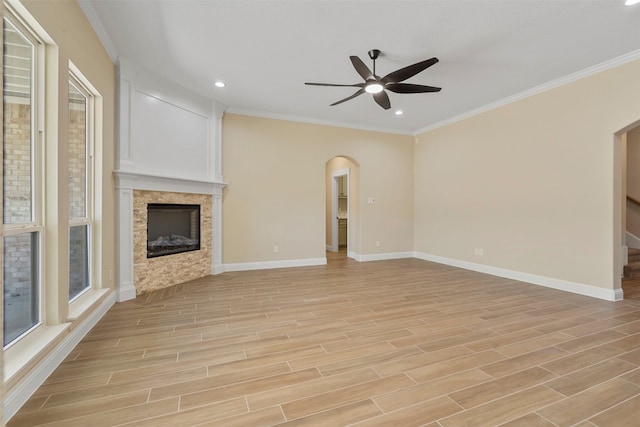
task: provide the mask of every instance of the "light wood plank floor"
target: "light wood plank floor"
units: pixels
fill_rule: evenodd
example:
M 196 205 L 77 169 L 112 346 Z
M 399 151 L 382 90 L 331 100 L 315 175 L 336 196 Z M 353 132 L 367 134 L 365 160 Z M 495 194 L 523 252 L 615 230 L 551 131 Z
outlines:
M 229 273 L 201 279 L 115 305 L 9 423 L 9 427 L 45 425 L 60 426 L 307 426 L 563 426 L 640 426 L 640 299 L 639 295 L 621 302 L 608 302 L 414 259 L 359 263 L 330 253 L 328 266 Z

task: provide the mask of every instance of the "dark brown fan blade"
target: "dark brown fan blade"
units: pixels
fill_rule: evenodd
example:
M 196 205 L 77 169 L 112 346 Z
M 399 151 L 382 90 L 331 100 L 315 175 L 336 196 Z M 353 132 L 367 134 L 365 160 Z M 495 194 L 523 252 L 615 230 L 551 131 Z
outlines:
M 352 95 L 348 97 L 338 101 L 331 104 L 330 105 L 330 106 L 334 106 L 349 100 L 354 98 L 360 95 L 366 91 L 364 89 L 360 89 Z
M 366 81 L 366 80 L 375 79 L 374 75 L 373 74 L 365 64 L 356 56 L 350 56 L 351 61 L 354 67 L 360 76 Z
M 437 87 L 422 85 L 402 83 L 389 83 L 384 87 L 392 92 L 399 93 L 416 93 L 439 92 L 442 88 Z
M 389 98 L 387 94 L 383 91 L 373 94 L 373 96 L 375 100 L 378 104 L 379 105 L 386 110 L 391 108 L 389 107 L 391 107 Z
M 402 68 L 391 73 L 382 78 L 382 84 L 390 83 L 394 83 L 401 82 L 419 73 L 429 67 L 433 65 L 439 61 L 436 57 Z
M 341 87 L 363 87 L 365 83 L 351 84 L 339 84 L 323 83 L 305 82 L 305 85 L 320 86 Z

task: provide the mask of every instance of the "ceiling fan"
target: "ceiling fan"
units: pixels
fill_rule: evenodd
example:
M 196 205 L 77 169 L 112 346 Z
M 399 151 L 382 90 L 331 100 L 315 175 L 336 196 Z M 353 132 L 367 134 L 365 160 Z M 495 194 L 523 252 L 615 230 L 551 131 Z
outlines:
M 389 98 L 384 89 L 397 93 L 415 93 L 438 92 L 442 89 L 438 87 L 405 83 L 400 83 L 419 73 L 438 62 L 438 59 L 434 57 L 394 71 L 381 78 L 376 73 L 375 62 L 380 54 L 380 50 L 374 49 L 368 52 L 369 57 L 373 60 L 373 73 L 358 56 L 350 56 L 350 59 L 355 69 L 358 73 L 365 81 L 364 83 L 348 84 L 315 83 L 307 82 L 304 84 L 313 86 L 356 87 L 360 88 L 352 95 L 329 105 L 333 106 L 339 104 L 354 98 L 366 92 L 372 94 L 376 103 L 386 110 L 391 107 Z

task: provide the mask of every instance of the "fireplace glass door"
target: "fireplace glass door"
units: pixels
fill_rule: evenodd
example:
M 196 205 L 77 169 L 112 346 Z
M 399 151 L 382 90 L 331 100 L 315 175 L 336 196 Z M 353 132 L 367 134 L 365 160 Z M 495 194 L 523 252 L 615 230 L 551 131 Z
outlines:
M 168 204 L 147 204 L 147 258 L 162 256 L 191 251 L 200 250 L 200 205 Z

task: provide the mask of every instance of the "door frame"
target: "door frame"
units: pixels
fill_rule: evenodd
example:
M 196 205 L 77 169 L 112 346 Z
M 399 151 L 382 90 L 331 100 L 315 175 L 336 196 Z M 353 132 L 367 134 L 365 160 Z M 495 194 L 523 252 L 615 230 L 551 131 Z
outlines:
M 640 127 L 640 119 L 614 133 L 613 144 L 614 171 L 613 184 L 614 189 L 613 194 L 613 217 L 614 221 L 613 262 L 613 278 L 614 300 L 623 300 L 622 279 L 624 272 L 624 267 L 627 263 L 628 259 L 627 230 L 626 224 L 627 186 L 627 133 L 634 129 Z
M 333 171 L 331 174 L 332 191 L 331 204 L 331 239 L 332 241 L 330 247 L 332 252 L 336 252 L 339 250 L 338 229 L 338 178 L 345 177 L 346 181 L 347 207 L 347 252 L 348 254 L 350 245 L 349 232 L 350 223 L 349 216 L 349 204 L 350 182 L 350 169 L 348 168 Z

